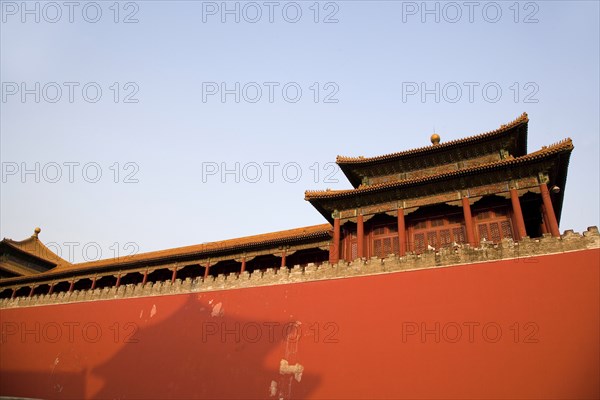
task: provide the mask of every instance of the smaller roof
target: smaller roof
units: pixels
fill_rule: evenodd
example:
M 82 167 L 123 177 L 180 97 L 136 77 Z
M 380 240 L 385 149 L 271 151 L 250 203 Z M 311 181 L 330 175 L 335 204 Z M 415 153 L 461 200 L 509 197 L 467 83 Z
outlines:
M 177 262 L 191 257 L 201 258 L 213 256 L 232 251 L 241 252 L 263 246 L 274 246 L 309 240 L 323 240 L 331 236 L 332 227 L 329 223 L 274 232 L 189 246 L 126 256 L 116 259 L 112 258 L 75 264 L 67 263 L 48 271 L 36 274 L 35 279 L 50 279 L 95 271 L 99 269 L 134 268 L 137 264 L 148 265 L 155 263 L 164 263 Z M 29 281 L 35 277 L 9 277 L 0 281 L 7 285 L 13 282 Z
M 121 257 L 117 259 L 112 258 L 62 266 L 61 268 L 57 268 L 56 271 L 91 269 L 99 267 L 125 265 L 142 262 L 146 263 L 167 260 L 173 260 L 188 257 L 207 257 L 225 252 L 238 251 L 242 251 L 262 246 L 276 245 L 305 240 L 323 238 L 329 236 L 332 228 L 330 224 L 322 224 L 320 225 L 310 226 L 231 239 L 151 252 L 136 254 L 129 256 Z
M 349 157 L 337 155 L 336 162 L 341 167 L 348 164 L 370 164 L 399 159 L 409 156 L 423 155 L 429 153 L 445 151 L 451 148 L 464 145 L 483 141 L 500 136 L 513 129 L 522 125 L 526 125 L 529 121 L 528 115 L 524 112 L 522 115 L 509 123 L 501 125 L 498 129 L 484 133 L 464 138 L 427 146 L 419 148 L 372 157 Z M 515 154 L 518 156 L 526 153 L 526 137 L 521 137 L 520 142 L 521 154 Z
M 62 267 L 71 265 L 71 263 L 65 260 L 56 254 L 42 243 L 39 239 L 40 228 L 35 228 L 33 236 L 21 241 L 16 241 L 9 238 L 4 238 L 0 243 L 1 243 L 23 254 L 34 257 L 47 263 L 52 264 L 53 267 Z

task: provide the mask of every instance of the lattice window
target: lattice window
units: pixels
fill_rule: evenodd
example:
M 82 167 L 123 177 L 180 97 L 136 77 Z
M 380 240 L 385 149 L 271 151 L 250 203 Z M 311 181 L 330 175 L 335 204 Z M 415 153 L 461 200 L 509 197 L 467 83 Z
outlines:
M 419 233 L 414 235 L 414 237 L 415 251 L 419 253 L 424 251 L 426 247 L 425 242 L 425 234 L 423 233 Z
M 487 221 L 478 224 L 477 228 L 480 241 L 484 239 L 487 241 L 491 241 L 496 243 L 500 242 L 503 238 L 513 238 L 511 221 L 508 218 L 508 210 L 505 208 L 495 208 L 494 210 L 481 212 L 477 214 L 478 219 L 483 219 L 479 216 L 487 216 Z
M 398 233 L 397 226 L 394 222 L 389 224 L 376 226 L 371 230 L 374 237 L 372 241 L 372 256 L 376 256 L 382 258 L 386 257 L 391 254 L 398 254 Z
M 354 260 L 358 258 L 358 245 L 356 242 L 352 242 L 354 243 L 351 243 L 351 259 Z
M 393 237 L 384 238 L 378 239 L 373 241 L 374 247 L 373 245 L 374 255 L 380 258 L 384 258 L 391 254 L 398 254 L 399 249 L 398 248 L 398 239 Z
M 435 231 L 429 231 L 431 232 L 427 232 L 427 244 L 435 248 L 437 248 L 437 232 Z
M 499 242 L 501 239 L 499 223 L 498 222 L 494 222 L 489 224 L 490 232 L 491 236 L 491 240 L 495 242 Z
M 388 255 L 392 253 L 392 238 L 384 238 L 383 241 L 383 252 L 382 257 L 386 257 Z
M 382 241 L 380 240 L 375 240 L 374 243 L 374 255 L 381 258 L 382 256 Z
M 511 225 L 509 221 L 502 221 L 501 224 L 501 230 L 503 238 L 513 238 Z
M 413 232 L 414 246 L 410 248 L 418 253 L 427 250 L 430 246 L 436 249 L 451 246 L 453 242 L 460 243 L 466 243 L 465 238 L 466 234 L 461 215 L 454 214 L 447 217 L 431 219 L 428 224 L 426 220 L 413 225 L 413 229 L 426 229 L 425 231 L 421 230 L 421 233 Z
M 484 240 L 489 240 L 488 227 L 488 225 L 486 224 L 479 224 L 478 226 L 479 236 L 480 240 L 486 239 Z
M 440 246 L 442 247 L 449 246 L 452 242 L 450 233 L 450 229 L 444 229 L 439 232 Z
M 461 226 L 461 227 L 454 228 L 452 229 L 453 239 L 456 243 L 464 243 L 466 242 L 465 233 L 465 228 Z

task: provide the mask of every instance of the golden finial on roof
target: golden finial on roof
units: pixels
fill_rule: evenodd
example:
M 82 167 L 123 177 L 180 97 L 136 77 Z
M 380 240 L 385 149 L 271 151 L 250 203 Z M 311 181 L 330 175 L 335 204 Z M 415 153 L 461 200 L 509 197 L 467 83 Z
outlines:
M 32 236 L 37 238 L 39 234 L 41 231 L 42 230 L 38 227 L 37 226 L 34 230 L 34 234 Z
M 436 133 L 432 134 L 430 139 L 432 144 L 434 145 L 438 145 L 439 144 L 441 139 L 440 137 L 441 136 Z

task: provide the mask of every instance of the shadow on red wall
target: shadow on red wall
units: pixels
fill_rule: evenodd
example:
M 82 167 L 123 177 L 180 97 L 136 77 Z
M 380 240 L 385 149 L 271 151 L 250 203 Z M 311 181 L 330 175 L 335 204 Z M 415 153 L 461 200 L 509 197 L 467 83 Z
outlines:
M 17 342 L 21 345 L 36 346 L 37 360 L 21 351 L 24 357 L 20 357 L 19 346 L 12 346 L 14 351 L 4 354 L 1 367 L 0 393 L 4 396 L 21 396 L 37 398 L 79 399 L 88 397 L 118 399 L 132 399 L 202 398 L 207 399 L 307 398 L 319 384 L 319 377 L 303 371 L 296 359 L 299 337 L 296 322 L 273 319 L 251 320 L 240 319 L 223 312 L 220 303 L 210 304 L 191 295 L 142 298 L 117 302 L 107 301 L 52 306 L 47 308 L 47 320 L 39 319 L 39 307 L 20 309 L 19 321 L 3 323 L 3 343 Z M 147 324 L 130 321 L 130 316 L 143 310 L 147 321 L 156 314 L 156 305 L 164 310 L 170 307 L 173 312 L 159 322 Z M 280 373 L 281 359 L 287 366 L 284 374 Z M 60 340 L 55 340 L 57 327 L 61 329 Z M 70 325 L 65 321 L 82 321 L 76 326 Z M 56 358 L 49 363 L 51 353 Z M 28 315 L 37 311 L 33 319 Z M 88 313 L 88 321 L 82 315 Z

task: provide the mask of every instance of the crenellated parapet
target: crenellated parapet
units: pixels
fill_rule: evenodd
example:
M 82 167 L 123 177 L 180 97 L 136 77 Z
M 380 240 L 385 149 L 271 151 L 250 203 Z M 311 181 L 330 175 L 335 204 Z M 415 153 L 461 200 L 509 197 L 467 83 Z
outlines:
M 306 282 L 401 272 L 478 263 L 494 262 L 502 260 L 512 260 L 516 263 L 531 263 L 540 262 L 539 257 L 568 252 L 600 249 L 600 234 L 597 227 L 589 227 L 582 235 L 567 229 L 559 238 L 546 233 L 540 238 L 533 239 L 526 237 L 518 241 L 503 239 L 500 243 L 482 242 L 477 248 L 468 245 L 451 247 L 428 251 L 421 254 L 408 253 L 404 256 L 391 255 L 385 258 L 374 257 L 370 259 L 361 258 L 350 262 L 341 261 L 335 264 L 325 262 L 319 265 L 310 263 L 303 267 L 299 265 L 289 268 L 258 270 L 250 272 L 233 273 L 194 279 L 187 278 L 170 281 L 138 283 L 98 289 L 81 290 L 0 300 L 0 308 L 27 307 L 80 302 L 110 300 L 129 298 L 155 296 L 183 294 Z

